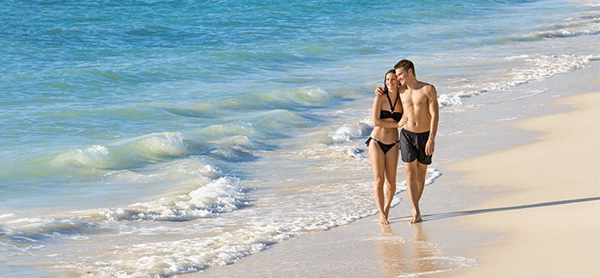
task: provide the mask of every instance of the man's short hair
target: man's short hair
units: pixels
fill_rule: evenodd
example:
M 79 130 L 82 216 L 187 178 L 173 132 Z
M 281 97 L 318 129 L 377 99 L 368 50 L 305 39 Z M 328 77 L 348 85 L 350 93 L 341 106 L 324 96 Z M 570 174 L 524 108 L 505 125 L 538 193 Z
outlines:
M 409 60 L 405 59 L 404 59 L 400 61 L 394 66 L 394 69 L 402 68 L 407 71 L 410 69 L 412 69 L 414 77 L 416 74 L 413 62 Z

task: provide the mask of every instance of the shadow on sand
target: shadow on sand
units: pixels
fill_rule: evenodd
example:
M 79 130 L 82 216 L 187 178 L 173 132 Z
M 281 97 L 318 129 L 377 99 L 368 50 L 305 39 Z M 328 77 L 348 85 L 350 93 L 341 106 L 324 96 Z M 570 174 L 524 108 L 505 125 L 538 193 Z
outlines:
M 423 222 L 436 220 L 455 217 L 471 215 L 484 213 L 497 212 L 503 211 L 524 209 L 540 207 L 562 205 L 567 204 L 578 203 L 583 202 L 596 201 L 600 200 L 600 197 L 593 197 L 589 198 L 585 198 L 566 200 L 547 202 L 515 206 L 502 207 L 485 209 L 460 211 L 443 213 L 423 215 Z M 409 220 L 412 216 L 406 216 L 400 217 L 390 220 L 395 221 Z

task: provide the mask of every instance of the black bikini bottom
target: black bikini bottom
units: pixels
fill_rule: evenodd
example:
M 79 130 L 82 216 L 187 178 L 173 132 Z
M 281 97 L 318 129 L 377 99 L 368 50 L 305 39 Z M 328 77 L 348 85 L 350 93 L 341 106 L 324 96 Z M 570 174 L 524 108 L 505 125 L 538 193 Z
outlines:
M 365 142 L 368 147 L 371 140 L 373 140 L 377 142 L 384 154 L 385 154 L 392 148 L 398 144 L 399 140 L 396 140 L 394 143 L 390 144 L 385 144 L 381 142 L 380 141 L 378 138 L 369 137 L 367 141 Z

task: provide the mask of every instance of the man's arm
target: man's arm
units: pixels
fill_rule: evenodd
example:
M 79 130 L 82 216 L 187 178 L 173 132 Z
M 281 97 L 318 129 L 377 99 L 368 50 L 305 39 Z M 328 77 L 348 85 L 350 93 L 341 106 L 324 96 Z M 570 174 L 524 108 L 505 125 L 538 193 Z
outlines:
M 425 149 L 426 155 L 431 155 L 434 153 L 435 145 L 435 138 L 437 133 L 439 117 L 439 107 L 436 90 L 434 86 L 430 85 L 426 90 L 426 94 L 428 98 L 429 104 L 428 109 L 431 117 L 430 124 L 430 132 L 428 140 Z
M 382 87 L 377 87 L 375 93 L 377 96 L 380 96 L 384 94 L 384 91 Z

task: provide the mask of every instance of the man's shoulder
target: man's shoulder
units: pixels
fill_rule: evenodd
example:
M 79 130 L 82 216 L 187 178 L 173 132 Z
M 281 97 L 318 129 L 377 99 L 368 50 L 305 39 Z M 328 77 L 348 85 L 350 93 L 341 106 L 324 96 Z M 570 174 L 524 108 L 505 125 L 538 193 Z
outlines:
M 420 91 L 421 91 L 426 95 L 428 95 L 437 94 L 435 86 L 431 84 L 424 82 L 419 81 L 419 83 Z
M 419 88 L 425 90 L 434 90 L 435 88 L 435 86 L 431 84 L 426 82 L 418 81 L 419 82 L 418 85 L 419 83 Z

